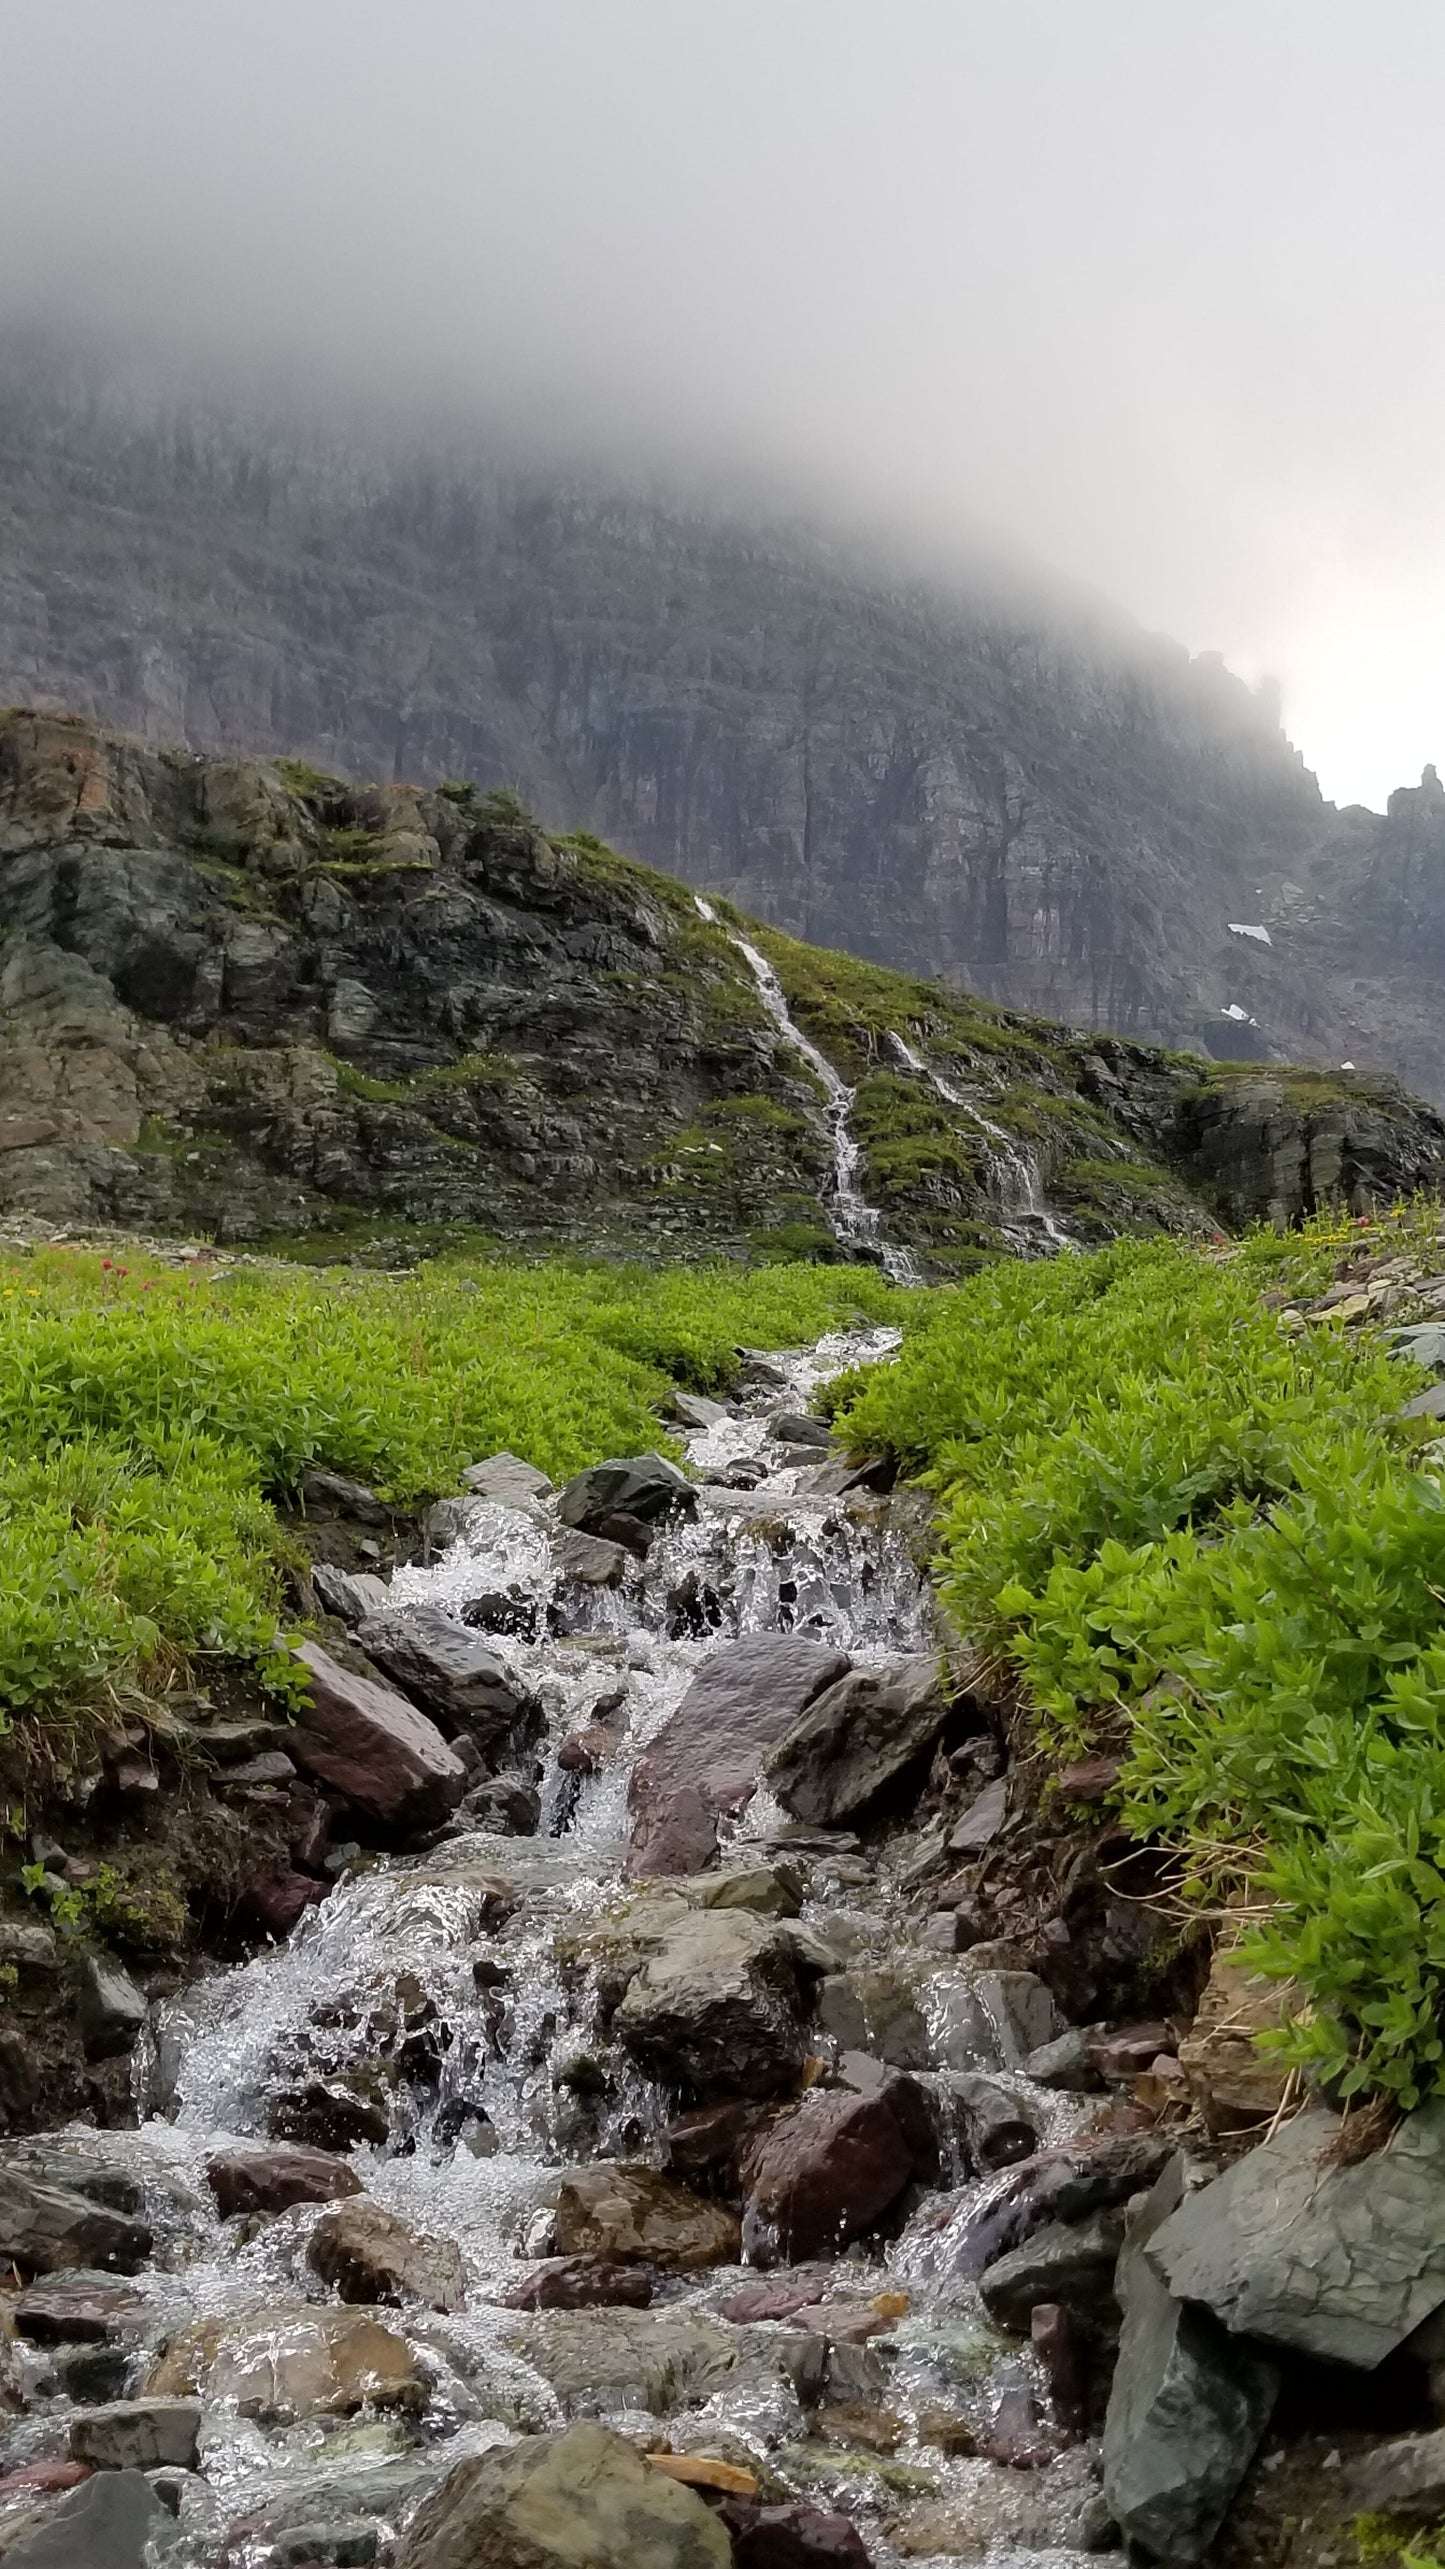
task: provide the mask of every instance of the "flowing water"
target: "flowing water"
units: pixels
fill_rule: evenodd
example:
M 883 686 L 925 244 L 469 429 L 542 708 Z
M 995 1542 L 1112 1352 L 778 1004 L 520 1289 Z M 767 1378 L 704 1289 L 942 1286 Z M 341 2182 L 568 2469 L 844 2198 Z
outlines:
M 898 1057 L 910 1071 L 927 1079 L 941 1099 L 965 1113 L 988 1140 L 987 1187 L 1000 1215 L 1000 1227 L 1012 1251 L 1023 1254 L 1069 1249 L 1074 1246 L 1045 1201 L 1038 1164 L 1019 1139 L 986 1116 L 977 1104 L 932 1066 L 895 1030 L 890 1038 Z
M 631 2434 L 762 2461 L 795 2495 L 854 2514 L 877 2564 L 897 2563 L 888 2530 L 909 2515 L 908 2557 L 984 2559 L 995 2569 L 1070 2569 L 1062 2534 L 1093 2487 L 1081 2447 L 1032 2470 L 945 2455 L 920 2429 L 941 2405 L 980 2423 L 1040 2396 L 1027 2357 L 988 2326 L 957 2244 L 1001 2177 L 918 2195 L 889 2240 L 839 2256 L 832 2288 L 853 2303 L 893 2290 L 908 2307 L 870 2347 L 857 2396 L 896 2415 L 896 2449 L 885 2455 L 811 2438 L 795 2384 L 769 2353 L 797 2330 L 739 2329 L 737 2370 L 659 2419 L 644 2350 L 578 2388 L 539 2356 L 536 2330 L 580 2338 L 591 2319 L 528 2320 L 492 2299 L 552 2245 L 549 2187 L 564 2166 L 598 2158 L 662 2163 L 661 2133 L 678 2100 L 630 2066 L 606 2033 L 602 1958 L 636 1888 L 623 1875 L 628 1770 L 714 1648 L 735 1636 L 790 1631 L 835 1644 L 863 1663 L 929 1646 L 929 1599 L 884 1500 L 830 1491 L 769 1429 L 839 1369 L 888 1356 L 895 1333 L 877 1329 L 754 1363 L 750 1389 L 688 1443 L 701 1500 L 696 1520 L 663 1533 L 617 1589 L 587 1589 L 557 1573 L 550 1505 L 473 1505 L 464 1535 L 436 1564 L 395 1573 L 393 1602 L 462 1611 L 477 1598 L 512 1597 L 534 1637 L 500 1644 L 545 1709 L 541 1830 L 533 1836 L 475 1834 L 461 1813 L 425 1855 L 361 1858 L 285 1943 L 186 1992 L 162 2014 L 138 2070 L 141 2123 L 133 2134 L 70 2132 L 62 2145 L 140 2175 L 157 2238 L 132 2339 L 131 2392 L 165 2343 L 206 2322 L 215 2344 L 286 2359 L 334 2299 L 304 2261 L 315 2205 L 257 2223 L 217 2218 L 204 2169 L 218 2147 L 267 2136 L 279 2100 L 308 2081 L 338 2081 L 384 2099 L 385 2136 L 355 2142 L 348 2154 L 368 2194 L 461 2247 L 466 2306 L 448 2317 L 412 2305 L 373 2314 L 402 2338 L 417 2378 L 399 2407 L 280 2424 L 221 2394 L 207 2401 L 199 2472 L 182 2474 L 175 2569 L 276 2569 L 308 2557 L 295 2528 L 342 2527 L 323 2559 L 381 2562 L 419 2499 L 457 2458 L 596 2407 Z M 760 1790 L 722 1851 L 724 1866 L 786 1850 L 806 1890 L 803 1922 L 859 1964 L 896 1965 L 915 1931 L 906 1899 L 910 1834 L 872 1848 L 796 1829 Z M 691 2326 L 751 2278 L 734 2268 L 662 2281 L 651 2312 L 605 2314 L 625 2334 Z M 39 2349 L 23 2350 L 37 2406 L 8 2427 L 7 2461 L 53 2450 L 68 2407 Z M 1082 2108 L 1014 2077 L 1013 2095 L 1045 2139 L 1072 2130 Z M 613 1755 L 581 1781 L 558 1763 L 561 1743 L 587 1722 L 611 1727 Z M 500 1916 L 499 1879 L 517 1905 Z
M 866 1200 L 859 1183 L 862 1154 L 850 1124 L 856 1093 L 792 1018 L 778 975 L 764 956 L 738 932 L 723 930 L 748 963 L 766 1011 L 791 1046 L 804 1058 L 823 1086 L 832 1151 L 831 1220 L 837 1242 L 848 1256 L 871 1259 L 895 1282 L 912 1286 L 924 1281 L 917 1263 L 908 1250 L 884 1240 L 881 1211 Z M 696 896 L 697 911 L 710 924 L 718 924 L 715 910 L 701 895 Z

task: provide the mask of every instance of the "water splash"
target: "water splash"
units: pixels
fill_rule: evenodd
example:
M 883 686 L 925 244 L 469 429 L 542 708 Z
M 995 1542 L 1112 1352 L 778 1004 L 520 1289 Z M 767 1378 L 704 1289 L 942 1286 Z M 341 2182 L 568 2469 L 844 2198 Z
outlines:
M 1000 1225 L 1013 1248 L 1036 1253 L 1041 1240 L 1052 1251 L 1072 1249 L 1074 1245 L 1046 1203 L 1037 1162 L 1014 1135 L 985 1115 L 976 1104 L 919 1054 L 896 1029 L 889 1036 L 898 1057 L 910 1071 L 927 1079 L 943 1100 L 964 1113 L 989 1141 L 986 1184 L 1002 1218 Z

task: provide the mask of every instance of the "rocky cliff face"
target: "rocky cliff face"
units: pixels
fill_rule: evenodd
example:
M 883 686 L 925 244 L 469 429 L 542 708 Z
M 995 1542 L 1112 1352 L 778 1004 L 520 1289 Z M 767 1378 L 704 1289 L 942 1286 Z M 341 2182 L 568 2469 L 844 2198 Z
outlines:
M 0 352 L 0 701 L 76 709 L 149 738 L 218 753 L 292 754 L 355 775 L 516 785 L 554 829 L 591 828 L 657 868 L 723 892 L 782 929 L 1089 1027 L 1237 1056 L 1392 1070 L 1445 1100 L 1445 1027 L 1436 1005 L 1445 934 L 1415 823 L 1331 809 L 1279 731 L 1276 706 L 1204 660 L 1077 602 L 978 587 L 971 597 L 888 580 L 811 537 L 477 462 L 241 421 L 196 399 L 178 405 L 13 349 Z
M 1320 1200 L 1364 1204 L 1440 1177 L 1445 1123 L 1388 1086 L 1230 1073 L 1114 1039 L 1090 1039 L 957 997 L 939 986 L 751 930 L 777 977 L 771 1014 L 728 904 L 706 919 L 689 891 L 586 838 L 548 839 L 512 798 L 458 785 L 351 787 L 306 768 L 156 750 L 70 718 L 0 716 L 0 1213 L 72 1226 L 177 1227 L 235 1240 L 308 1233 L 339 1247 L 473 1230 L 503 1241 L 670 1254 L 836 1255 L 852 1246 L 837 1182 L 837 1115 L 800 1035 L 852 1092 L 846 1124 L 883 1237 L 933 1274 L 956 1273 L 1001 1247 L 1044 1247 L 1055 1225 L 1077 1238 L 1297 1212 Z

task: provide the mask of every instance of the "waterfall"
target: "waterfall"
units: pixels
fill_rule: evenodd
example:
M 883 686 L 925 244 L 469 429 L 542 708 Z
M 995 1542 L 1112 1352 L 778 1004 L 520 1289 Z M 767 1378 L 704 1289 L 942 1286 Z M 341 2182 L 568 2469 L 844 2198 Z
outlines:
M 895 1029 L 889 1037 L 899 1058 L 910 1071 L 927 1079 L 942 1099 L 968 1116 L 993 1146 L 988 1153 L 987 1188 L 1002 1217 L 1000 1227 L 1012 1246 L 1037 1246 L 1039 1237 L 1053 1250 L 1070 1249 L 1073 1245 L 1044 1200 L 1037 1162 L 1017 1138 L 995 1122 L 916 1051 Z M 1017 1230 L 1024 1225 L 1031 1226 L 1020 1241 Z
M 879 1263 L 892 1282 L 912 1286 L 924 1282 L 920 1269 L 909 1251 L 883 1240 L 881 1211 L 863 1196 L 858 1180 L 862 1154 L 850 1125 L 855 1092 L 793 1019 L 777 974 L 764 956 L 740 934 L 724 927 L 723 933 L 748 962 L 767 1013 L 791 1046 L 803 1057 L 823 1085 L 832 1151 L 831 1222 L 837 1243 L 848 1255 Z M 697 912 L 708 924 L 719 925 L 714 908 L 700 895 L 695 896 Z

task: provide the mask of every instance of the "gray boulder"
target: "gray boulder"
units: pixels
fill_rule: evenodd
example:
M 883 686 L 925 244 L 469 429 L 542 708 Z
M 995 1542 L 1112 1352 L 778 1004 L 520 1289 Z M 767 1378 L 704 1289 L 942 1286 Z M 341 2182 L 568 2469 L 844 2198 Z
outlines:
M 676 1710 L 635 1764 L 628 1793 L 635 1824 L 627 1863 L 634 1874 L 685 1873 L 704 1868 L 717 1853 L 719 1817 L 742 1807 L 759 1784 L 765 1755 L 821 1692 L 846 1674 L 849 1663 L 842 1654 L 800 1636 L 765 1634 L 732 1641 L 715 1653 L 693 1681 Z
M 1078 2223 L 1046 2223 L 1025 2242 L 994 2261 L 981 2276 L 979 2291 L 986 2310 L 1000 2326 L 1020 2334 L 1027 2331 L 1032 2311 L 1041 2304 L 1055 2304 L 1079 2316 L 1110 2316 L 1114 2299 L 1114 2274 L 1123 2232 L 1118 2216 L 1101 2211 Z
M 71 2457 L 104 2470 L 146 2471 L 164 2468 L 195 2469 L 202 2412 L 198 2401 L 179 2397 L 114 2401 L 77 2416 L 71 2423 L 69 2439 Z
M 1029 2058 L 1064 2033 L 1064 2023 L 1049 1989 L 1035 1974 L 1019 1970 L 979 1969 L 968 1961 L 954 1975 L 937 1975 L 931 1985 L 930 2010 L 933 2048 L 940 2066 L 956 2069 L 1023 2069 Z
M 731 2569 L 732 2547 L 725 2529 L 697 2494 L 646 2462 L 626 2440 L 597 2423 L 578 2422 L 559 2435 L 527 2438 L 507 2450 L 495 2450 L 458 2464 L 415 2520 L 401 2546 L 397 2569 Z
M 555 1534 L 552 1547 L 553 1562 L 559 1576 L 596 1587 L 614 1587 L 620 1584 L 626 1572 L 629 1556 L 623 1545 L 571 1528 L 562 1528 Z
M 1182 2203 L 1184 2164 L 1177 2156 L 1163 2172 L 1132 2226 L 1119 2260 L 1116 2288 L 1124 2319 L 1103 2436 L 1103 2492 L 1111 2517 L 1141 2557 L 1183 2569 L 1203 2558 L 1218 2531 L 1266 2428 L 1279 2385 L 1276 2369 L 1257 2349 L 1230 2338 L 1211 2314 L 1173 2298 L 1149 2261 L 1148 2247 Z
M 1416 2522 L 1437 2522 L 1445 2512 L 1445 2427 L 1434 2431 L 1395 2438 L 1372 2448 L 1356 2461 L 1350 2473 L 1349 2492 L 1352 2505 L 1359 2513 L 1384 2515 Z
M 385 1611 L 390 1598 L 387 1583 L 371 1572 L 353 1573 L 329 1564 L 318 1562 L 313 1565 L 311 1575 L 313 1588 L 325 1611 L 353 1628 L 368 1616 Z
M 125 1968 L 112 1957 L 88 1955 L 80 1966 L 78 2015 L 86 2054 L 92 2060 L 108 2058 L 130 2050 L 145 2025 L 148 2003 Z
M 295 1763 L 373 1818 L 408 1832 L 437 1826 L 459 1802 L 467 1785 L 467 1770 L 434 1724 L 402 1694 L 343 1667 L 316 1644 L 301 1644 L 293 1654 L 311 1677 L 311 1697 L 298 1714 L 288 1742 Z
M 814 1699 L 765 1757 L 764 1773 L 783 1806 L 805 1824 L 828 1827 L 844 1824 L 876 1801 L 889 1784 L 932 1745 L 947 1718 L 948 1704 L 935 1655 L 923 1654 L 878 1666 L 854 1669 Z
M 1396 1354 L 1402 1358 L 1407 1358 L 1430 1370 L 1445 1372 L 1445 1323 L 1427 1322 L 1391 1332 Z
M 575 1476 L 565 1487 L 556 1507 L 561 1524 L 608 1538 L 619 1532 L 621 1539 L 633 1543 L 671 1517 L 694 1515 L 697 1507 L 696 1490 L 675 1465 L 654 1452 L 638 1456 L 606 1461 Z
M 537 1501 L 551 1495 L 554 1485 L 546 1474 L 515 1455 L 502 1452 L 466 1467 L 460 1477 L 469 1492 L 492 1504 L 531 1513 Z
M 797 2078 L 804 2055 L 797 1966 L 791 1942 L 776 1923 L 745 1910 L 724 1908 L 696 1912 L 682 1919 L 630 1983 L 613 2020 L 613 2032 L 644 2069 L 668 2085 L 752 2095 L 770 2094 Z
M 44 2523 L 6 2550 L 7 2569 L 145 2569 L 154 2546 L 163 2549 L 169 2538 L 170 2518 L 162 2502 L 140 2471 L 102 2472 L 64 2494 L 49 2507 Z
M 416 1703 L 448 1732 L 463 1730 L 484 1750 L 499 1743 L 520 1726 L 531 1730 L 539 1720 L 536 1700 L 492 1646 L 440 1608 L 419 1605 L 366 1618 L 357 1630 L 357 1643 Z
M 672 1394 L 668 1405 L 672 1416 L 677 1422 L 690 1431 L 703 1431 L 725 1419 L 729 1414 L 726 1405 L 713 1399 L 679 1390 Z
M 11 2164 L 0 2167 L 0 2264 L 16 2266 L 25 2274 L 49 2273 L 75 2267 L 133 2274 L 144 2262 L 153 2246 L 152 2230 L 144 2220 L 65 2186 L 48 2183 Z
M 1338 2119 L 1322 2108 L 1298 2116 L 1172 2213 L 1150 2240 L 1147 2253 L 1154 2270 L 1179 2298 L 1203 2303 L 1230 2329 L 1331 2361 L 1371 2369 L 1388 2355 L 1445 2300 L 1445 2103 L 1431 2101 L 1406 2118 L 1385 2148 L 1351 2166 L 1329 2157 Z

